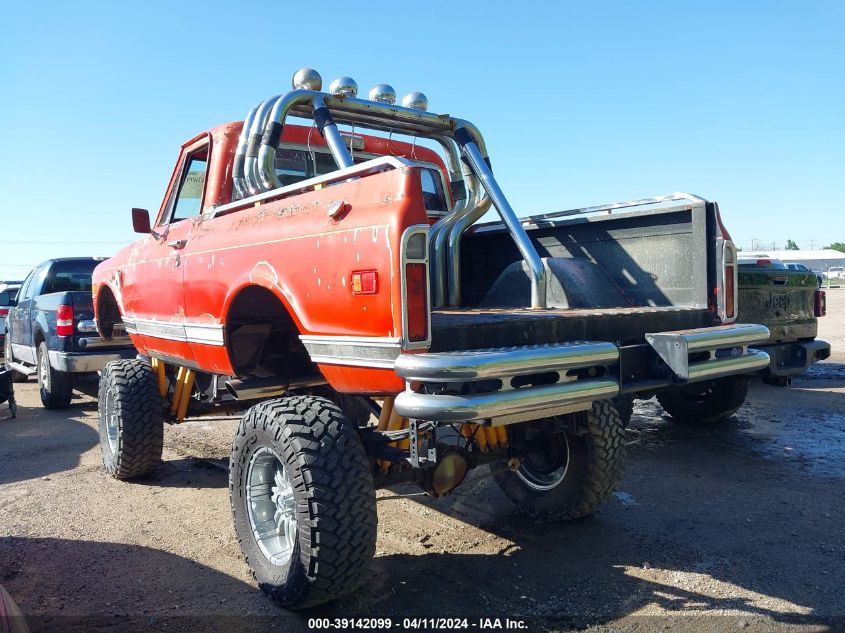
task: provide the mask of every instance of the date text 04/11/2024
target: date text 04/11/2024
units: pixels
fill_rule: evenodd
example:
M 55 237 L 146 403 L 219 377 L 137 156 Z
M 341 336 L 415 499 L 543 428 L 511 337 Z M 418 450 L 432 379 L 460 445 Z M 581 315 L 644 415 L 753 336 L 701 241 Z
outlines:
M 524 630 L 528 628 L 525 620 L 506 618 L 480 618 L 476 619 L 462 618 L 438 618 L 430 617 L 404 618 L 400 620 L 394 620 L 390 618 L 310 618 L 307 623 L 310 630 L 387 630 L 400 627 L 405 630 Z

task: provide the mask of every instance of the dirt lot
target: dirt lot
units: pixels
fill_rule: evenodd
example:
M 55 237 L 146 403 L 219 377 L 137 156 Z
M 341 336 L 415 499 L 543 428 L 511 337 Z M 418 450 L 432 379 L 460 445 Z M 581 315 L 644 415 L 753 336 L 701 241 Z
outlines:
M 100 466 L 95 400 L 81 395 L 68 411 L 50 412 L 40 408 L 35 384 L 17 385 L 21 409 L 16 420 L 0 420 L 0 580 L 28 615 L 32 631 L 308 630 L 308 617 L 470 617 L 470 628 L 480 617 L 521 618 L 531 630 L 582 628 L 592 631 L 690 630 L 829 631 L 845 629 L 845 306 L 845 289 L 829 291 L 829 312 L 821 336 L 835 342 L 835 357 L 786 389 L 754 385 L 748 405 L 729 422 L 706 431 L 671 422 L 653 401 L 638 403 L 630 431 L 628 470 L 616 496 L 593 518 L 565 525 L 541 525 L 517 515 L 488 477 L 469 483 L 444 501 L 394 497 L 410 488 L 380 492 L 378 545 L 370 582 L 352 598 L 313 612 L 292 615 L 276 607 L 253 586 L 241 557 L 231 524 L 225 466 L 234 422 L 194 422 L 166 429 L 165 462 L 153 478 L 129 485 L 106 478 Z

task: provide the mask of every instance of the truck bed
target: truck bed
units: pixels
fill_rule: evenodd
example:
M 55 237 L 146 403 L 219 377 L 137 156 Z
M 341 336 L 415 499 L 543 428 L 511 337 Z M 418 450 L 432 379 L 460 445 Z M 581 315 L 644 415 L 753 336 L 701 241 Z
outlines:
M 712 314 L 705 308 L 671 307 L 629 307 L 598 309 L 551 309 L 537 310 L 522 308 L 454 308 L 433 310 L 431 315 L 432 333 L 431 352 L 437 352 L 551 343 L 567 341 L 610 341 L 622 344 L 635 344 L 644 342 L 644 333 L 671 331 L 713 326 L 715 322 Z

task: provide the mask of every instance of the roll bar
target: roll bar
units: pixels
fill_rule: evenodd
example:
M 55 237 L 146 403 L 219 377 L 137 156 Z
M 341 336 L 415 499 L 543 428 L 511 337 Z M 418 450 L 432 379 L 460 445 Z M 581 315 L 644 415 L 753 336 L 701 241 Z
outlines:
M 453 191 L 463 194 L 450 212 L 431 227 L 429 236 L 433 306 L 460 305 L 460 243 L 463 233 L 493 205 L 511 235 L 528 267 L 531 281 L 531 308 L 546 308 L 546 281 L 543 263 L 494 177 L 483 138 L 478 129 L 468 121 L 423 110 L 300 88 L 266 100 L 251 109 L 245 119 L 233 162 L 234 196 L 243 202 L 283 187 L 275 174 L 274 161 L 286 119 L 290 116 L 314 119 L 340 171 L 353 167 L 353 160 L 338 129 L 337 124 L 348 124 L 385 132 L 394 132 L 431 139 L 438 142 L 444 150 Z

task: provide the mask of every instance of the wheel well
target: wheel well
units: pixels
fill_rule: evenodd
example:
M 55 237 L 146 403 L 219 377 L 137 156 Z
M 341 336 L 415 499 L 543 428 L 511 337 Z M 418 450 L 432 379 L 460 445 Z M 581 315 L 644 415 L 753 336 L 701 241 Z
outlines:
M 299 337 L 299 330 L 284 305 L 271 291 L 259 286 L 248 286 L 237 294 L 230 305 L 226 318 L 226 339 L 229 358 L 237 376 L 242 377 L 253 376 L 257 377 L 280 376 L 289 379 L 318 373 Z
M 122 319 L 117 302 L 111 289 L 107 286 L 102 286 L 98 293 L 97 302 L 97 326 L 100 333 L 104 338 L 109 339 L 112 337 L 114 325 Z

